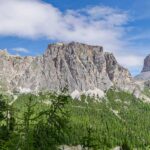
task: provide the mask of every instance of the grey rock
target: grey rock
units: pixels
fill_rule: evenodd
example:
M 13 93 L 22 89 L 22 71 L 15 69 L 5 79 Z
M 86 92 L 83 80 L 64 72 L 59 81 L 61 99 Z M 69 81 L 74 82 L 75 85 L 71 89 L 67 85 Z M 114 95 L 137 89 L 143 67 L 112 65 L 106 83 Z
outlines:
M 75 146 L 71 146 L 63 145 L 65 146 L 62 146 L 61 145 L 60 150 L 83 150 L 82 146 L 80 145 Z M 86 150 L 86 149 L 85 148 L 85 150 Z
M 138 92 L 141 91 L 145 90 L 145 88 L 150 88 L 150 55 L 149 55 L 144 59 L 144 63 L 143 68 L 141 72 L 141 73 L 134 77 L 135 82 L 138 86 L 138 87 L 141 89 L 134 92 L 136 96 L 137 97 L 144 100 L 144 101 L 149 103 L 150 101 L 150 100 L 149 96 L 146 95 L 142 92 Z
M 146 56 L 146 58 L 144 59 L 144 63 L 143 68 L 141 72 L 141 73 L 134 77 L 135 80 L 137 84 L 140 84 L 138 85 L 144 89 L 144 87 L 150 88 L 150 55 Z
M 123 149 L 119 146 L 116 147 L 111 150 L 121 150 Z
M 141 81 L 139 80 L 145 80 L 145 81 L 150 79 L 150 71 L 146 71 L 148 72 L 142 72 L 136 76 L 135 77 L 134 79 L 137 80 Z
M 59 91 L 63 88 L 67 86 L 70 92 L 72 92 L 75 90 L 82 91 L 96 88 L 104 91 L 109 89 L 110 87 L 114 86 L 119 89 L 126 90 L 133 92 L 137 87 L 134 82 L 128 70 L 118 64 L 113 54 L 109 53 L 103 51 L 103 47 L 99 46 L 93 46 L 79 43 L 75 42 L 69 43 L 63 43 L 49 44 L 47 49 L 45 53 L 41 56 L 33 57 L 29 56 L 25 57 L 15 56 L 8 54 L 7 51 L 0 51 L 0 84 L 1 90 L 18 91 L 35 91 L 46 90 Z
M 146 58 L 144 60 L 143 68 L 141 72 L 141 73 L 134 77 L 135 80 L 139 81 L 143 81 L 150 80 L 150 55 L 146 56 Z
M 144 66 L 143 67 L 142 72 L 146 72 L 150 71 L 150 55 L 146 56 L 146 58 L 144 60 Z

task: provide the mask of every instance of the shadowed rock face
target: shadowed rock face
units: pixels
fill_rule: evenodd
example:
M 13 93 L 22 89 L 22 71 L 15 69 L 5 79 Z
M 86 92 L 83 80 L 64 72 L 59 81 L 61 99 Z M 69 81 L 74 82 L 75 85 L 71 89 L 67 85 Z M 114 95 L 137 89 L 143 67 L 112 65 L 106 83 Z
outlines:
M 140 74 L 136 76 L 135 75 L 135 80 L 142 81 L 145 81 L 150 80 L 150 55 L 149 55 L 144 59 L 144 63 L 143 68 Z M 144 83 L 145 82 L 143 82 L 143 83 Z
M 144 60 L 144 65 L 142 71 L 142 72 L 146 72 L 150 71 L 150 55 L 148 55 Z
M 28 56 L 28 57 L 13 56 L 9 54 L 5 51 L 0 51 L 0 83 L 1 89 L 6 90 L 12 91 L 16 90 L 29 91 L 49 90 L 58 91 L 64 87 L 68 86 L 70 92 L 76 90 L 80 91 L 92 89 L 96 89 L 95 88 L 103 90 L 103 91 L 108 89 L 112 86 L 115 86 L 119 88 L 128 90 L 133 91 L 135 87 L 132 79 L 130 74 L 127 69 L 124 68 L 118 64 L 113 54 L 109 53 L 103 52 L 103 48 L 100 46 L 92 46 L 84 44 L 72 42 L 67 44 L 62 43 L 50 44 L 47 49 L 43 56 L 33 57 Z

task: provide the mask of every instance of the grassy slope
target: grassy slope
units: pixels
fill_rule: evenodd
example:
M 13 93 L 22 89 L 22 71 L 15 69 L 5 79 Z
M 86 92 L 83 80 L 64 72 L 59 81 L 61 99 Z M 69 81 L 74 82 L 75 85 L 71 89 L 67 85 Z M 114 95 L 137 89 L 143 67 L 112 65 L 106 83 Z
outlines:
M 71 100 L 70 104 L 69 104 L 67 109 L 69 109 L 71 118 L 70 119 L 70 130 L 69 135 L 64 137 L 66 142 L 64 144 L 72 145 L 76 145 L 81 144 L 87 134 L 87 129 L 88 127 L 92 128 L 92 133 L 94 137 L 93 143 L 98 143 L 99 149 L 109 149 L 118 145 L 122 145 L 123 143 L 127 143 L 131 148 L 136 147 L 139 149 L 142 149 L 149 145 L 150 145 L 150 104 L 143 103 L 143 102 L 136 98 L 132 95 L 128 93 L 122 92 L 115 92 L 110 89 L 107 93 L 107 98 L 100 100 L 100 103 L 93 98 L 82 96 L 81 100 Z M 23 112 L 25 108 L 25 101 L 24 96 L 17 99 L 13 105 L 17 110 L 16 116 L 22 117 Z M 36 113 L 41 110 L 45 109 L 50 106 L 45 104 L 37 99 L 38 103 L 35 107 L 35 111 Z

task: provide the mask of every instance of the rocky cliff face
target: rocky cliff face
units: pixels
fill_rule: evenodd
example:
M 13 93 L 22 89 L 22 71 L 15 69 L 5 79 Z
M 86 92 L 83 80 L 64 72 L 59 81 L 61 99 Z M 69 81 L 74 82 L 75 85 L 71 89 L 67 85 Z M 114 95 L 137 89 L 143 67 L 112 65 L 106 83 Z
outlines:
M 113 86 L 125 90 L 135 91 L 135 86 L 131 76 L 127 69 L 124 68 L 118 64 L 114 56 L 110 53 L 104 52 L 102 47 L 98 46 L 92 46 L 79 43 L 72 42 L 67 44 L 62 43 L 50 44 L 47 49 L 43 56 L 35 57 L 27 57 L 13 56 L 7 53 L 7 51 L 0 51 L 0 86 L 2 90 L 6 90 L 13 91 L 17 90 L 22 91 L 30 91 L 49 90 L 58 91 L 64 87 L 68 86 L 70 92 L 75 90 L 82 91 L 96 88 L 104 91 L 108 89 Z
M 136 82 L 139 86 L 140 87 L 142 87 L 140 88 L 144 90 L 146 88 L 150 88 L 150 55 L 149 55 L 144 59 L 144 63 L 143 68 L 140 74 L 136 76 L 134 77 L 136 78 L 134 78 Z
M 147 81 L 145 80 L 150 80 L 150 55 L 149 55 L 144 59 L 144 63 L 143 68 L 140 74 L 135 77 L 136 80 Z
M 146 72 L 150 71 L 150 55 L 148 55 L 144 60 L 144 65 L 142 71 L 142 72 Z

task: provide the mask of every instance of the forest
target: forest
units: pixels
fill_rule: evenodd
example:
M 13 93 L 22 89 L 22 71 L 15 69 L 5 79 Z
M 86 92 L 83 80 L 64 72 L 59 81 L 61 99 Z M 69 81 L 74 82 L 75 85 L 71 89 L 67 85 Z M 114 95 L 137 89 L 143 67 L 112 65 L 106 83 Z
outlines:
M 50 92 L 42 92 L 34 94 L 15 94 L 17 95 L 0 94 L 0 150 L 63 150 L 63 146 L 67 145 L 71 147 L 80 145 L 83 150 L 110 150 L 119 145 L 124 150 L 131 150 L 135 149 L 140 150 L 150 150 L 150 104 L 145 103 L 141 100 L 136 98 L 132 94 L 125 92 L 111 89 L 107 91 L 105 98 L 91 97 L 82 95 L 80 99 L 73 99 L 65 90 L 60 93 Z M 147 94 L 150 91 L 146 90 Z

